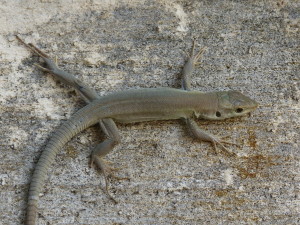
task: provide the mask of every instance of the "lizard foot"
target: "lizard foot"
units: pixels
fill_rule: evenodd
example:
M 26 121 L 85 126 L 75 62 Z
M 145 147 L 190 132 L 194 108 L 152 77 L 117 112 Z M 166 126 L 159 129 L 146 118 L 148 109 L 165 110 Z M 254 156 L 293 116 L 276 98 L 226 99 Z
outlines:
M 198 53 L 195 53 L 195 49 L 196 41 L 194 38 L 193 43 L 193 44 L 191 52 L 189 56 L 192 60 L 193 64 L 196 65 L 201 64 L 198 61 L 200 60 L 203 54 L 206 49 L 206 47 L 201 48 Z
M 36 66 L 42 70 L 46 72 L 53 73 L 54 73 L 59 70 L 57 64 L 57 57 L 56 57 L 54 62 L 49 56 L 34 45 L 32 43 L 28 43 L 28 44 L 24 42 L 21 38 L 16 35 L 16 39 L 24 45 L 32 52 L 42 58 L 45 62 L 48 68 L 43 67 L 38 64 L 35 64 L 35 66 Z
M 94 156 L 92 155 L 89 165 L 90 167 L 94 167 L 94 164 L 96 164 L 96 167 L 100 169 L 102 173 L 105 180 L 105 191 L 108 196 L 115 204 L 118 203 L 112 195 L 110 194 L 109 189 L 109 182 L 108 177 L 115 177 L 110 174 L 110 172 L 114 169 L 112 169 L 105 164 L 104 160 L 97 156 Z
M 215 137 L 211 137 L 210 143 L 211 142 L 214 148 L 215 153 L 217 154 L 218 152 L 217 148 L 217 144 L 221 146 L 221 150 L 225 152 L 231 156 L 236 156 L 236 153 L 235 153 L 229 149 L 224 146 L 223 144 L 226 144 L 238 146 L 240 145 L 231 142 L 225 141 Z

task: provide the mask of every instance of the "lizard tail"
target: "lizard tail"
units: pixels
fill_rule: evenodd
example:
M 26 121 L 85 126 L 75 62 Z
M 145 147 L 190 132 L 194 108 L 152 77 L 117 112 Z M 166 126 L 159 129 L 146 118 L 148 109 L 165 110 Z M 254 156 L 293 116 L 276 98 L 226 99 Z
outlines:
M 53 163 L 58 152 L 71 138 L 88 127 L 93 125 L 98 122 L 96 116 L 93 118 L 85 116 L 88 115 L 91 109 L 89 105 L 76 112 L 73 117 L 61 125 L 61 126 L 53 135 L 46 146 L 39 159 L 33 174 L 29 190 L 27 213 L 25 225 L 36 225 L 36 220 L 38 208 L 38 203 L 39 195 L 47 177 L 47 172 L 51 164 Z

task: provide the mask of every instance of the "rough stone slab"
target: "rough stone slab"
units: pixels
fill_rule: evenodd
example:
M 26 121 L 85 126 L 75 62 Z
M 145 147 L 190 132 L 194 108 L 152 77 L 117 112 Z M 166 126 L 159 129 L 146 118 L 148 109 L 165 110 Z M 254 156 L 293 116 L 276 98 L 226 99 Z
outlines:
M 237 89 L 245 93 L 259 102 L 262 106 L 248 118 L 235 119 L 219 122 L 199 121 L 199 125 L 211 132 L 220 136 L 231 135 L 228 139 L 239 144 L 242 148 L 232 147 L 239 157 L 231 158 L 221 154 L 215 156 L 209 143 L 199 143 L 191 138 L 181 122 L 169 121 L 120 125 L 122 143 L 107 158 L 116 169 L 115 175 L 123 179 L 111 179 L 111 191 L 120 203 L 115 206 L 103 192 L 103 177 L 88 167 L 88 158 L 92 147 L 104 138 L 96 126 L 77 136 L 63 149 L 49 172 L 49 178 L 40 199 L 38 224 L 227 224 L 299 224 L 300 201 L 299 196 L 299 120 L 300 2 L 296 0 L 242 1 L 219 0 L 213 1 L 136 1 L 131 0 L 115 1 L 86 0 L 68 1 L 41 0 L 13 1 L 2 0 L 0 6 L 0 166 L 0 224 L 21 224 L 24 219 L 28 187 L 32 172 L 39 156 L 51 134 L 62 121 L 67 119 L 85 103 L 72 91 L 32 65 L 39 61 L 14 39 L 14 34 L 18 34 L 27 42 L 32 42 L 53 57 L 57 56 L 59 67 L 71 72 L 102 94 L 133 88 L 169 86 L 180 87 L 179 75 L 185 59 L 185 53 L 191 48 L 191 39 L 196 38 L 200 46 L 208 47 L 201 64 L 194 73 L 193 88 L 205 91 Z

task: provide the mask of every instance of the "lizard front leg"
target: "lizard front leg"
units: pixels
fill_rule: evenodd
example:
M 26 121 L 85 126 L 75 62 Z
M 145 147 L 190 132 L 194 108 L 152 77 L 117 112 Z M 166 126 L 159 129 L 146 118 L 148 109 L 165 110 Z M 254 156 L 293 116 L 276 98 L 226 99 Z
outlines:
M 235 154 L 225 147 L 222 143 L 230 144 L 234 144 L 235 145 L 234 143 L 224 141 L 210 134 L 198 127 L 197 123 L 192 119 L 190 118 L 185 120 L 186 123 L 189 129 L 193 135 L 195 137 L 199 140 L 204 141 L 211 142 L 214 148 L 215 152 L 217 152 L 217 144 L 221 146 L 221 149 L 227 152 L 231 155 L 235 155 Z M 191 51 L 185 64 L 182 71 L 182 88 L 185 90 L 190 91 L 191 89 L 191 77 L 195 66 L 201 58 L 203 53 L 205 50 L 205 48 L 200 49 L 199 53 L 195 53 L 195 48 L 196 42 L 194 39 Z
M 191 77 L 194 70 L 195 65 L 196 65 L 202 56 L 202 55 L 205 50 L 205 48 L 199 49 L 201 50 L 197 53 L 195 53 L 195 46 L 196 42 L 197 41 L 193 40 L 193 44 L 192 49 L 184 66 L 182 72 L 182 88 L 185 90 L 190 91 L 191 89 Z
M 222 150 L 225 151 L 231 155 L 237 155 L 223 145 L 223 143 L 228 144 L 235 144 L 230 142 L 224 141 L 213 135 L 208 133 L 205 131 L 199 128 L 195 121 L 192 119 L 186 119 L 186 123 L 189 129 L 195 138 L 200 139 L 198 140 L 204 141 L 211 142 L 213 146 L 216 153 L 217 153 L 217 144 L 220 145 Z

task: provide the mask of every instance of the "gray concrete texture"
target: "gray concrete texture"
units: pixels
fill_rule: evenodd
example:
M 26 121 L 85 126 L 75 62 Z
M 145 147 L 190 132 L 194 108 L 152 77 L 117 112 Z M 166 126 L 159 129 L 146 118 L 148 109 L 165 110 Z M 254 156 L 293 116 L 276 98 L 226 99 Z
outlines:
M 204 91 L 239 90 L 259 102 L 261 107 L 249 117 L 216 122 L 198 121 L 199 126 L 208 131 L 240 145 L 230 147 L 239 157 L 229 157 L 224 154 L 214 154 L 210 144 L 193 140 L 181 121 L 165 121 L 118 125 L 122 135 L 122 143 L 106 158 L 116 170 L 110 182 L 111 192 L 120 203 L 115 204 L 109 200 L 103 190 L 105 181 L 98 172 L 87 166 L 92 147 L 105 138 L 97 126 L 86 130 L 71 140 L 59 154 L 49 173 L 49 177 L 40 198 L 38 224 L 87 224 L 91 225 L 108 224 L 293 224 L 299 224 L 300 203 L 299 198 L 299 92 L 300 1 L 295 0 L 244 1 L 224 0 L 207 1 L 127 0 L 119 1 L 73 0 L 8 1 L 0 0 L 0 152 L 1 156 L 0 171 L 0 224 L 22 224 L 24 220 L 29 182 L 38 158 L 52 132 L 85 104 L 74 91 L 32 65 L 40 60 L 17 42 L 14 35 L 18 34 L 27 42 L 33 43 L 57 60 L 61 68 L 72 73 L 95 89 L 102 95 L 131 88 L 180 87 L 180 72 L 193 38 L 198 39 L 198 47 L 207 46 L 202 62 L 195 71 L 192 85 L 195 89 Z

